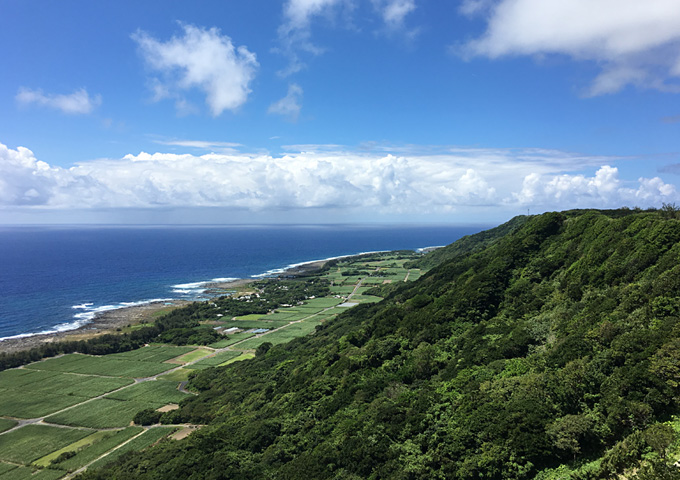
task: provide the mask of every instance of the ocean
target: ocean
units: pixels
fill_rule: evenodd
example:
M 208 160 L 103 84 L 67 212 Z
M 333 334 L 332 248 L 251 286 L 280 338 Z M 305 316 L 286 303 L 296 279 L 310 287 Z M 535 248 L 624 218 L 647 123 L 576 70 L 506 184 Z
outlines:
M 0 227 L 0 338 L 68 330 L 84 325 L 99 312 L 162 299 L 201 299 L 204 282 L 269 275 L 294 264 L 363 252 L 418 248 L 446 245 L 463 236 L 481 231 L 483 226 L 373 226 L 333 225 L 311 226 L 268 226 L 68 226 L 44 226 Z

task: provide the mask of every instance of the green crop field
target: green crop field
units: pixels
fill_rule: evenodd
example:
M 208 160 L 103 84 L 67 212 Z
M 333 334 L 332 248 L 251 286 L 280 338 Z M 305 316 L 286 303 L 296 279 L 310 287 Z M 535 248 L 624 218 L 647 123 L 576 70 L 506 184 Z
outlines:
M 343 295 L 350 294 L 354 290 L 354 286 L 331 286 L 330 289 L 333 294 Z
M 106 358 L 116 358 L 128 360 L 156 363 L 161 363 L 192 351 L 195 347 L 185 347 L 152 345 L 134 350 L 110 355 L 107 355 Z
M 28 425 L 0 436 L 0 460 L 27 465 L 40 458 L 64 447 L 93 433 L 93 430 L 85 429 L 70 429 L 60 428 L 44 425 Z
M 240 355 L 242 352 L 234 351 L 225 351 L 227 352 L 222 352 L 212 357 L 206 358 L 194 364 L 186 367 L 189 369 L 202 369 L 220 365 Z
M 232 363 L 245 360 L 251 359 L 255 357 L 255 353 L 243 353 L 237 357 L 231 359 L 227 361 L 223 364 L 220 366 L 225 366 Z
M 67 472 L 61 470 L 51 469 L 38 469 L 30 467 L 7 465 L 12 468 L 3 474 L 0 474 L 0 480 L 56 480 L 63 477 Z M 0 470 L 1 472 L 5 470 Z
M 58 468 L 70 471 L 76 470 L 92 462 L 105 453 L 145 430 L 141 427 L 136 426 L 114 431 L 107 431 L 102 433 L 106 434 L 98 441 L 89 446 L 78 451 L 76 455 L 62 462 L 56 464 Z
M 39 467 L 47 467 L 62 454 L 68 452 L 75 452 L 85 448 L 101 440 L 109 435 L 109 431 L 96 431 L 90 435 L 66 446 L 34 461 L 33 464 Z
M 172 368 L 172 365 L 161 363 L 147 362 L 123 359 L 111 356 L 99 357 L 77 354 L 70 354 L 60 357 L 52 358 L 31 364 L 25 367 L 36 370 L 64 372 L 95 375 L 138 378 L 152 376 Z
M 379 302 L 383 300 L 383 298 L 375 296 L 367 295 L 358 295 L 353 297 L 352 297 L 351 301 L 353 302 L 366 303 L 375 303 Z
M 267 315 L 267 320 L 261 320 L 257 321 L 253 320 L 247 321 L 232 321 L 225 324 L 225 328 L 229 328 L 236 327 L 242 329 L 265 328 L 270 329 L 276 328 L 289 323 L 281 318 L 277 319 L 272 316 L 277 314 Z
M 153 408 L 153 405 L 144 402 L 130 401 L 124 401 L 105 398 L 98 399 L 46 418 L 46 422 L 64 425 L 79 426 L 94 428 L 118 428 L 128 426 L 137 412 L 146 408 Z
M 0 418 L 0 432 L 3 432 L 8 430 L 12 428 L 17 425 L 16 421 L 10 419 Z
M 303 336 L 314 331 L 316 326 L 321 322 L 312 320 L 291 325 L 271 333 L 255 338 L 250 339 L 234 347 L 240 350 L 245 350 L 254 349 L 264 342 L 269 342 L 273 344 L 277 344 L 284 343 L 294 338 Z
M 13 391 L 29 388 L 31 392 L 42 394 L 56 394 L 67 396 L 94 397 L 108 392 L 129 384 L 134 380 L 128 379 L 88 376 L 67 373 L 39 371 L 26 369 L 12 369 L 0 373 L 0 393 L 4 396 L 11 395 Z
M 240 321 L 244 320 L 248 321 L 249 320 L 257 320 L 265 316 L 266 315 L 260 314 L 247 314 L 249 315 L 238 316 L 234 317 L 234 320 Z
M 15 468 L 17 467 L 14 465 L 9 464 L 0 462 L 0 477 L 9 471 Z
M 212 353 L 212 350 L 201 348 L 192 351 L 174 359 L 174 361 L 181 363 L 188 363 L 197 360 L 206 356 Z
M 170 403 L 178 403 L 188 395 L 177 390 L 178 382 L 162 380 L 157 380 L 140 383 L 114 393 L 107 395 L 105 399 L 140 402 L 146 403 L 152 408 L 157 408 Z
M 158 377 L 159 380 L 164 380 L 176 382 L 180 382 L 188 380 L 190 372 L 193 371 L 185 368 L 181 368 L 176 370 L 169 372 Z
M 105 457 L 95 462 L 87 468 L 93 470 L 101 467 L 115 460 L 128 451 L 139 451 L 154 444 L 163 438 L 169 435 L 176 430 L 176 427 L 154 427 L 149 429 L 142 434 Z
M 38 394 L 31 391 L 24 390 L 14 392 L 0 396 L 0 415 L 18 418 L 36 418 L 51 414 L 73 405 L 86 401 L 89 397 L 69 396 L 42 393 Z
M 229 334 L 228 338 L 219 341 L 210 345 L 210 347 L 215 348 L 223 348 L 251 337 L 255 335 L 255 334 L 248 332 L 239 332 L 241 333 Z

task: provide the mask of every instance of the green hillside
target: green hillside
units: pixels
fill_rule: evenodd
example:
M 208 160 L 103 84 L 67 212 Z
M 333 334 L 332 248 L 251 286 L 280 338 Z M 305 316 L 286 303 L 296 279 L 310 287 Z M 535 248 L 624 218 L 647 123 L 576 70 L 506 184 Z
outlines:
M 425 258 L 420 265 L 439 264 L 417 281 L 400 285 L 381 303 L 360 305 L 318 327 L 315 334 L 275 346 L 251 360 L 199 372 L 190 384 L 201 394 L 182 402 L 177 421 L 209 424 L 183 441 L 167 441 L 141 453 L 123 455 L 111 467 L 83 474 L 82 479 L 256 479 L 564 479 L 615 478 L 618 473 L 643 479 L 680 477 L 672 463 L 680 457 L 678 409 L 680 390 L 680 222 L 671 208 L 659 212 L 577 211 L 518 218 L 494 231 L 464 239 Z

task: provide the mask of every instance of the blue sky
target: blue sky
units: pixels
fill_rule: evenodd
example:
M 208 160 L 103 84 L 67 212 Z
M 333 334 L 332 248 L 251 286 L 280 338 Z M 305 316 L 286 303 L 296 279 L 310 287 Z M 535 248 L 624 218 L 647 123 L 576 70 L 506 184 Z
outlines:
M 0 59 L 0 223 L 152 223 L 383 222 L 496 223 L 521 213 L 586 207 L 653 206 L 680 201 L 680 80 L 680 11 L 675 0 L 342 0 L 109 2 L 4 0 L 0 6 Z

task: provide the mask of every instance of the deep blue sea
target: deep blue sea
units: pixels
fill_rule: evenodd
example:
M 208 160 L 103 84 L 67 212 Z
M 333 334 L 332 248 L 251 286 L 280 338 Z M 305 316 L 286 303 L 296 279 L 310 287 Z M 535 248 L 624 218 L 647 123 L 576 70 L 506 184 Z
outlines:
M 91 319 L 94 313 L 158 299 L 200 298 L 202 282 L 218 279 L 258 276 L 294 264 L 333 257 L 372 251 L 407 249 L 446 245 L 465 235 L 480 231 L 485 227 L 441 226 L 266 226 L 101 227 L 0 227 L 0 338 L 75 328 Z

